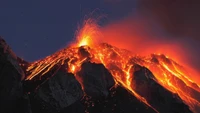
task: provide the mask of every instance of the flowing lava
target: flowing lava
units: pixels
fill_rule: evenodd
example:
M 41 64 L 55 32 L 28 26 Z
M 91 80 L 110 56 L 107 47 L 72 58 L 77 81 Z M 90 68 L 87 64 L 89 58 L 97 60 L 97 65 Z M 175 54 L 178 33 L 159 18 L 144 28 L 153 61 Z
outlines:
M 82 28 L 79 32 L 77 36 L 76 36 L 78 41 L 70 46 L 64 49 L 57 52 L 56 53 L 45 58 L 37 61 L 30 64 L 27 70 L 29 75 L 25 80 L 31 80 L 37 76 L 41 77 L 51 70 L 54 66 L 59 65 L 66 65 L 68 71 L 75 75 L 79 71 L 81 66 L 83 62 L 89 61 L 97 63 L 102 63 L 111 73 L 117 85 L 121 85 L 128 90 L 138 99 L 147 105 L 152 108 L 157 112 L 159 112 L 148 103 L 146 99 L 138 94 L 134 89 L 132 78 L 134 77 L 133 73 L 135 64 L 139 64 L 139 65 L 147 67 L 154 74 L 155 78 L 151 78 L 155 81 L 173 93 L 178 94 L 181 98 L 190 108 L 193 112 L 197 112 L 200 107 L 200 95 L 198 95 L 200 92 L 200 84 L 195 83 L 193 80 L 189 79 L 188 74 L 184 68 L 173 60 L 161 54 L 154 54 L 147 56 L 135 56 L 129 51 L 112 46 L 106 43 L 95 43 L 94 38 L 100 35 L 98 27 L 93 20 L 87 20 Z

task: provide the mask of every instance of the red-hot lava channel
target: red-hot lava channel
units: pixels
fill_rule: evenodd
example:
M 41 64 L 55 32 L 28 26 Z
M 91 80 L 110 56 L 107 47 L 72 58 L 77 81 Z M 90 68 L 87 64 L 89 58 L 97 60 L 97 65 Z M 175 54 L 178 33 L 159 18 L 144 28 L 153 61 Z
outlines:
M 188 77 L 189 73 L 184 69 L 184 67 L 175 62 L 173 59 L 161 54 L 154 54 L 147 56 L 138 56 L 133 55 L 130 51 L 118 48 L 110 45 L 106 43 L 98 43 L 94 38 L 102 35 L 98 32 L 98 27 L 93 20 L 87 20 L 82 28 L 79 32 L 76 37 L 77 41 L 68 47 L 53 54 L 45 58 L 34 62 L 30 64 L 27 70 L 30 74 L 26 79 L 29 80 L 33 79 L 36 76 L 41 76 L 46 73 L 56 65 L 66 65 L 70 68 L 67 70 L 75 75 L 80 70 L 81 64 L 89 59 L 92 62 L 98 63 L 102 63 L 111 73 L 117 85 L 121 85 L 128 90 L 138 99 L 156 111 L 159 112 L 150 105 L 145 98 L 141 96 L 136 92 L 131 84 L 135 84 L 130 80 L 135 75 L 132 75 L 133 71 L 133 65 L 138 64 L 147 67 L 154 74 L 155 78 L 154 80 L 173 93 L 178 94 L 181 98 L 190 108 L 194 112 L 198 112 L 195 110 L 200 108 L 200 97 L 197 95 L 200 91 L 200 84 L 196 83 Z M 80 55 L 79 50 L 80 48 L 84 48 L 90 55 L 85 57 Z M 197 92 L 197 94 L 194 93 Z

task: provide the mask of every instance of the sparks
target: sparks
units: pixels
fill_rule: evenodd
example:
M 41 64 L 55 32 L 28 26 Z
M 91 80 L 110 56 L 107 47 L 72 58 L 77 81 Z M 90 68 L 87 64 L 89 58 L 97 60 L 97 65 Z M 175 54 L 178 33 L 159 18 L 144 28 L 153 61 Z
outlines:
M 90 37 L 88 36 L 87 36 L 83 38 L 78 45 L 80 47 L 81 46 L 85 46 L 89 45 L 89 41 Z
M 101 35 L 99 31 L 99 27 L 94 19 L 87 19 L 89 20 L 85 20 L 83 24 L 83 27 L 80 29 L 79 30 L 77 34 L 76 35 L 77 43 L 75 44 L 77 47 L 84 46 L 90 46 L 90 47 L 97 43 L 97 37 L 101 36 Z

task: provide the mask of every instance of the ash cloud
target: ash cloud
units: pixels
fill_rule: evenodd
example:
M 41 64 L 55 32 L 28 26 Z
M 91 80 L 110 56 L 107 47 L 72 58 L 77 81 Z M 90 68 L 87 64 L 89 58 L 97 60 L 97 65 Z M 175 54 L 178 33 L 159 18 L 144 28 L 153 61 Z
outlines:
M 200 27 L 200 17 L 199 13 L 200 9 L 200 1 L 194 0 L 150 0 L 152 1 L 146 0 L 141 0 L 138 2 L 138 6 L 139 12 L 143 14 L 143 15 L 147 15 L 151 16 L 154 19 L 168 32 L 178 37 L 188 37 L 196 39 L 199 41 L 200 41 L 200 31 L 199 33 Z
M 150 0 L 152 1 L 146 0 L 140 0 L 142 1 L 138 2 L 138 6 L 139 12 L 143 15 L 148 15 L 154 20 L 162 27 L 165 32 L 172 36 L 173 37 L 168 37 L 168 40 L 176 40 L 177 43 L 182 45 L 185 52 L 185 54 L 188 58 L 187 59 L 189 64 L 194 66 L 198 71 L 200 68 L 200 59 L 199 61 L 200 52 L 199 54 L 200 48 L 200 17 L 199 13 L 200 9 L 200 1 L 196 0 Z
M 112 44 L 119 47 L 131 50 L 135 53 L 142 54 L 148 54 L 154 52 L 158 52 L 166 54 L 172 57 L 179 62 L 186 65 L 196 69 L 196 70 L 200 70 L 200 58 L 199 60 L 200 52 L 199 54 L 200 48 L 200 17 L 199 13 L 200 9 L 200 1 L 192 0 L 140 0 L 134 1 L 125 0 L 128 7 L 131 7 L 130 3 L 134 4 L 131 8 L 127 8 L 125 5 L 126 9 L 132 9 L 127 14 L 129 15 L 118 20 L 110 23 L 102 28 L 102 31 L 105 36 L 104 36 L 103 40 Z M 112 5 L 117 4 L 120 2 L 113 2 L 112 0 Z

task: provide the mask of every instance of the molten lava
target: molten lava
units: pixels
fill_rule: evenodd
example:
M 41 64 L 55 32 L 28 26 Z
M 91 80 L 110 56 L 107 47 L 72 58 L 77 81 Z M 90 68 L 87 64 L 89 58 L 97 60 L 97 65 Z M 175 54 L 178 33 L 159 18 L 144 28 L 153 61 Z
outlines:
M 89 61 L 97 63 L 102 63 L 111 73 L 117 85 L 121 85 L 128 90 L 138 99 L 156 111 L 159 112 L 150 105 L 146 99 L 137 93 L 134 89 L 132 78 L 134 77 L 133 73 L 134 69 L 133 66 L 136 64 L 147 67 L 154 74 L 155 78 L 152 78 L 153 80 L 161 85 L 173 93 L 178 94 L 181 98 L 190 108 L 194 112 L 200 108 L 200 97 L 198 94 L 200 91 L 200 84 L 196 83 L 189 78 L 189 73 L 185 70 L 183 66 L 180 65 L 170 58 L 166 57 L 165 55 L 159 54 L 154 54 L 147 56 L 138 56 L 133 55 L 130 51 L 118 48 L 113 46 L 106 43 L 97 43 L 94 37 L 98 37 L 101 35 L 98 30 L 98 26 L 91 20 L 87 20 L 84 25 L 79 31 L 77 35 L 77 42 L 68 47 L 53 54 L 43 59 L 37 61 L 30 64 L 27 70 L 29 75 L 25 80 L 32 80 L 37 76 L 41 77 L 44 75 L 56 65 L 60 66 L 62 65 L 66 65 L 67 70 L 75 75 L 79 71 L 81 66 L 83 62 Z

